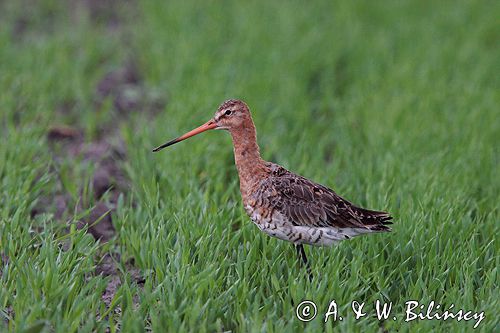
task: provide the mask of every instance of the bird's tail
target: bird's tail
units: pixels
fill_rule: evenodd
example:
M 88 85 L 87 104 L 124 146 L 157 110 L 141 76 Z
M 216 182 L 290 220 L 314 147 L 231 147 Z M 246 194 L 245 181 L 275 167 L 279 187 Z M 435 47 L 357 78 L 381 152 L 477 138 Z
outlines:
M 384 232 L 390 232 L 391 228 L 387 225 L 393 224 L 392 217 L 389 213 L 381 211 L 370 210 L 362 208 L 358 208 L 358 212 L 362 219 L 363 224 L 368 228 L 373 231 Z

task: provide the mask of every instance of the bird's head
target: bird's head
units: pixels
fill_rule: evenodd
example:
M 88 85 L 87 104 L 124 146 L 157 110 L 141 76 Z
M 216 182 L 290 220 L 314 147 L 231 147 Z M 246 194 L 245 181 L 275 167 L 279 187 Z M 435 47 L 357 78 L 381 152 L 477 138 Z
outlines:
M 244 124 L 249 117 L 250 119 L 250 114 L 248 106 L 244 102 L 237 100 L 232 99 L 226 101 L 220 105 L 213 119 L 218 129 L 224 129 L 229 130 L 236 129 Z

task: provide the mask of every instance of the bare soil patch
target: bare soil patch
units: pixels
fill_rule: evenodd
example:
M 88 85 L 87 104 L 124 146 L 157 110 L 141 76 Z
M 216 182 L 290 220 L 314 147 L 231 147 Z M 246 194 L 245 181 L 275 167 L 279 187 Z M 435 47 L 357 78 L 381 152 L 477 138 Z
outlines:
M 144 113 L 148 116 L 155 114 L 164 108 L 165 101 L 145 86 L 137 66 L 132 60 L 114 71 L 107 72 L 96 85 L 93 101 L 94 108 L 98 111 L 109 98 L 112 102 L 112 115 L 109 119 L 98 124 L 98 134 L 93 137 L 87 136 L 82 128 L 77 125 L 55 125 L 48 130 L 47 139 L 54 163 L 53 173 L 61 172 L 60 165 L 76 163 L 83 170 L 93 170 L 92 174 L 76 179 L 79 197 L 75 200 L 74 195 L 64 190 L 62 179 L 56 186 L 60 191 L 56 193 L 47 194 L 39 200 L 38 205 L 32 210 L 32 215 L 49 212 L 53 214 L 54 219 L 64 223 L 75 223 L 79 229 L 84 228 L 97 240 L 108 243 L 115 235 L 116 231 L 113 225 L 114 214 L 119 197 L 126 195 L 130 188 L 127 176 L 123 166 L 127 158 L 126 148 L 117 129 L 121 123 L 131 122 L 134 114 Z M 121 284 L 123 277 L 118 268 L 117 263 L 120 259 L 118 255 L 105 254 L 98 261 L 94 274 L 110 277 L 109 282 L 102 296 L 103 301 L 109 306 Z M 130 262 L 126 262 L 127 273 L 139 286 L 144 283 L 141 272 Z M 57 111 L 66 114 L 72 114 L 77 120 L 79 115 L 74 115 L 76 101 L 63 101 Z M 71 221 L 75 209 L 77 213 L 88 212 L 85 216 L 77 221 Z M 86 199 L 85 194 L 91 197 L 90 203 Z M 85 178 L 90 183 L 85 183 Z

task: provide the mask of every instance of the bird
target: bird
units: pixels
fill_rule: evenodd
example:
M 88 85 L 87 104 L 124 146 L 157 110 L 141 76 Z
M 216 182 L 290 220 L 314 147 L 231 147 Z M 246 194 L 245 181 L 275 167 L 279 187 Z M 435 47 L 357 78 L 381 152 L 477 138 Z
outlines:
M 250 218 L 260 230 L 270 236 L 292 243 L 296 247 L 299 263 L 307 265 L 311 279 L 310 266 L 303 245 L 330 246 L 359 235 L 391 231 L 392 217 L 388 212 L 367 209 L 359 207 L 338 195 L 334 190 L 296 174 L 277 164 L 263 160 L 260 153 L 255 126 L 248 105 L 241 100 L 231 99 L 222 103 L 218 108 L 213 118 L 204 124 L 152 150 L 155 152 L 206 131 L 216 129 L 229 131 L 232 138 L 235 162 L 239 177 L 240 190 L 244 209 Z

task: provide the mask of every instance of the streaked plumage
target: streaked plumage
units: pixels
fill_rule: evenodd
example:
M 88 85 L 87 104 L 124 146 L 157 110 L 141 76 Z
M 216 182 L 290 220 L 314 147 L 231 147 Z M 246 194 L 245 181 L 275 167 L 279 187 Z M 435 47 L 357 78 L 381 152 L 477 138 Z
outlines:
M 388 213 L 363 209 L 355 206 L 339 196 L 332 190 L 293 173 L 276 164 L 267 162 L 266 165 L 269 169 L 269 176 L 263 179 L 248 198 L 244 202 L 245 208 L 248 214 L 261 230 L 272 236 L 298 244 L 321 245 L 330 245 L 337 241 L 345 240 L 358 235 L 372 232 L 391 231 L 386 225 L 390 223 L 391 218 Z
M 358 207 L 337 195 L 333 190 L 295 174 L 276 164 L 262 160 L 257 142 L 254 124 L 249 110 L 246 104 L 238 100 L 228 100 L 221 105 L 213 118 L 205 124 L 155 149 L 156 151 L 210 129 L 227 129 L 232 136 L 235 160 L 238 171 L 244 208 L 255 224 L 268 235 L 291 242 L 296 245 L 300 256 L 307 263 L 302 244 L 328 246 L 342 240 L 366 233 L 390 231 L 391 216 L 385 212 L 369 210 Z

